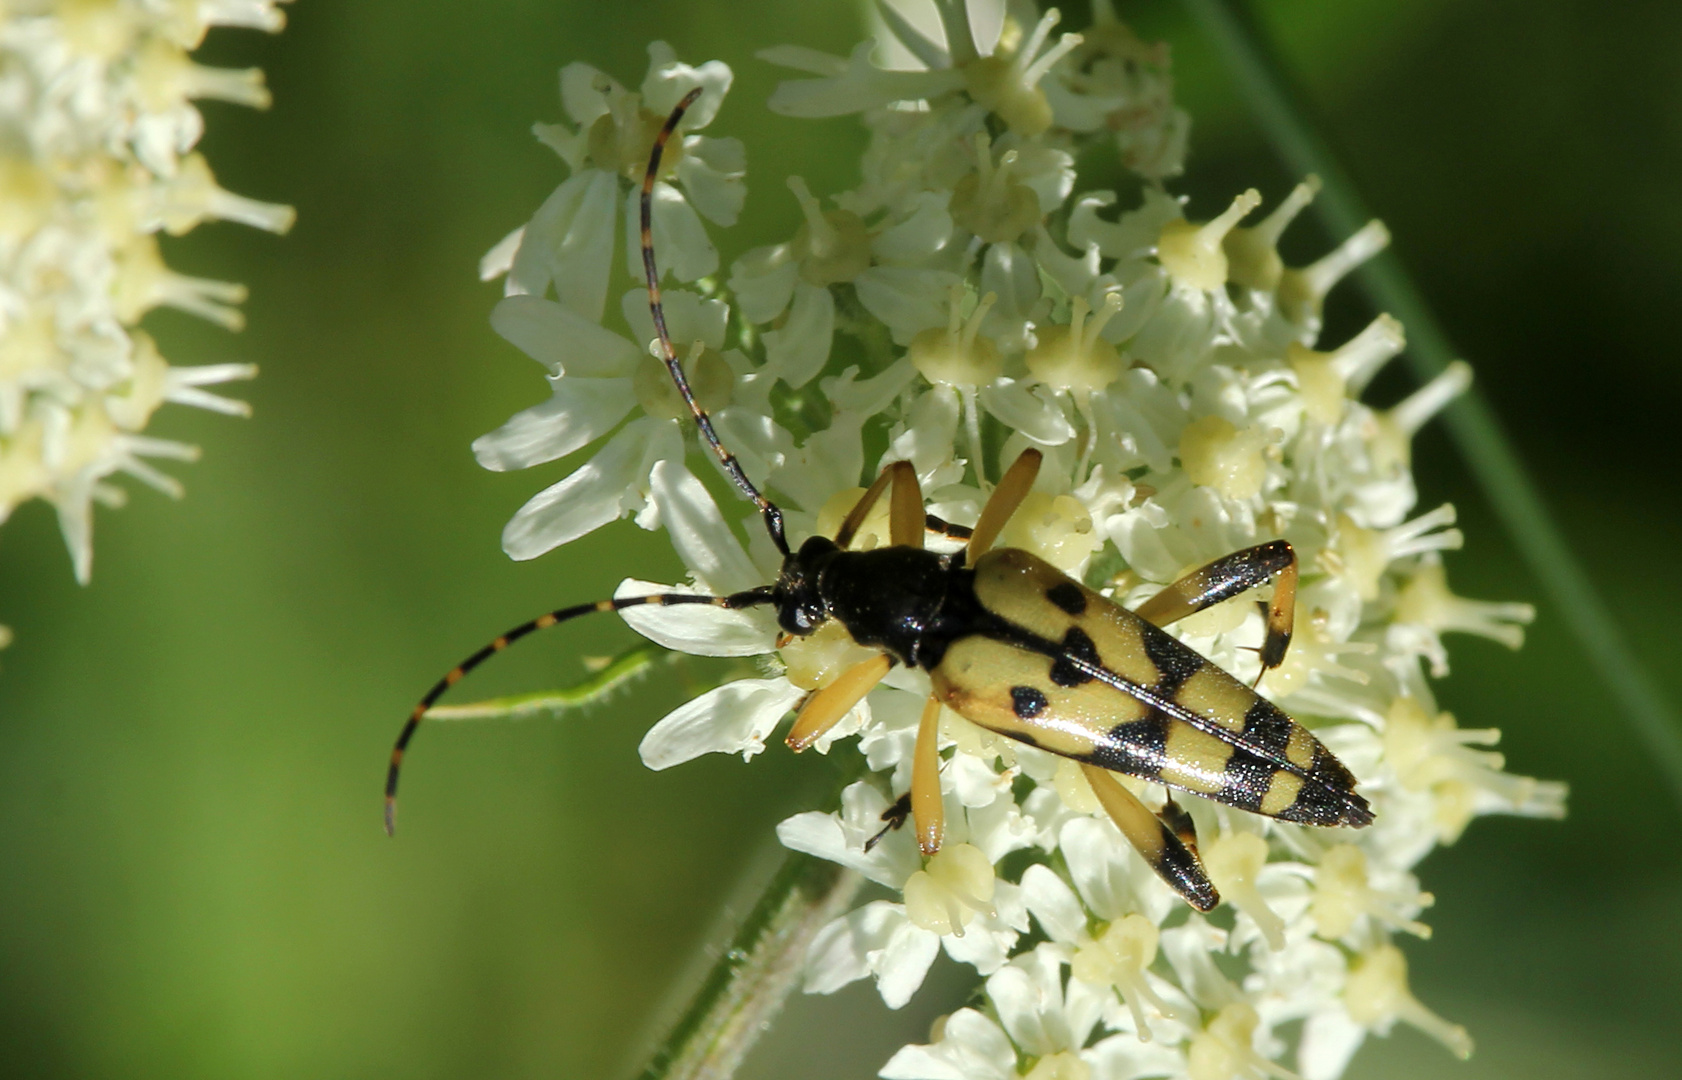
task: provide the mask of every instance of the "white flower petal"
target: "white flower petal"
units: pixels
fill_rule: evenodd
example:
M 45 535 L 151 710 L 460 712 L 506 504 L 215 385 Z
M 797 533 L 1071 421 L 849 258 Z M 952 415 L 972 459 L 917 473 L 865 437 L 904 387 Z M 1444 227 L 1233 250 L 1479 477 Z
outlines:
M 496 332 L 547 368 L 552 375 L 575 375 L 587 377 L 623 377 L 632 375 L 640 355 L 636 346 L 622 337 L 604 329 L 595 322 L 556 302 L 529 295 L 504 297 L 492 311 L 491 323 Z
M 992 806 L 1003 797 L 1008 802 L 1014 802 L 1009 799 L 1011 776 L 997 773 L 989 762 L 970 754 L 961 753 L 949 760 L 942 771 L 943 786 L 956 795 L 963 806 L 973 808 Z
M 1159 946 L 1175 973 L 1179 985 L 1197 1005 L 1206 1010 L 1217 1010 L 1227 1004 L 1240 999 L 1240 992 L 1214 962 L 1214 956 L 1225 952 L 1228 934 L 1212 925 L 1200 915 L 1194 914 L 1183 923 L 1161 933 Z
M 610 431 L 636 403 L 630 378 L 602 379 L 563 377 L 552 380 L 553 396 L 545 402 L 517 413 L 499 428 L 474 440 L 471 447 L 480 466 L 495 471 L 516 470 L 567 456 Z
M 752 323 L 763 324 L 771 322 L 787 308 L 798 279 L 799 264 L 791 258 L 787 244 L 752 249 L 733 263 L 729 283 L 743 318 Z
M 943 385 L 934 387 L 918 398 L 904 424 L 904 430 L 893 438 L 888 460 L 909 460 L 926 484 L 935 469 L 952 459 L 960 415 L 961 402 L 955 389 Z
M 886 951 L 895 932 L 907 922 L 902 906 L 878 899 L 832 921 L 817 932 L 808 951 L 803 990 L 810 994 L 829 994 L 852 982 L 873 974 L 873 958 L 879 960 Z M 930 943 L 929 958 L 931 962 L 938 949 L 937 943 Z
M 1166 583 L 1174 579 L 1189 560 L 1179 556 L 1168 546 L 1169 532 L 1164 521 L 1158 519 L 1167 516 L 1160 506 L 1148 503 L 1111 518 L 1107 524 L 1110 536 L 1130 568 L 1148 581 Z
M 1014 178 L 1035 192 L 1043 213 L 1052 214 L 1063 205 L 1071 191 L 1075 178 L 1074 159 L 1068 152 L 1051 147 L 1029 144 L 1016 147 L 1018 157 L 1012 171 Z
M 765 411 L 759 411 L 750 405 L 733 406 L 711 413 L 715 431 L 726 446 L 735 454 L 745 473 L 757 484 L 763 485 L 771 471 L 782 465 L 793 449 L 792 437 L 768 415 L 769 405 L 765 406 Z
M 947 325 L 951 286 L 959 282 L 958 276 L 947 271 L 878 266 L 865 270 L 853 282 L 860 304 L 889 327 L 895 344 L 907 346 L 919 331 Z
M 1063 827 L 1060 836 L 1061 845 L 1073 883 L 1088 907 L 1102 919 L 1113 920 L 1126 914 L 1141 911 L 1128 854 L 1131 850 L 1109 821 L 1090 817 L 1074 819 Z M 1159 921 L 1163 913 L 1155 913 L 1154 921 Z
M 1092 1080 L 1140 1080 L 1147 1077 L 1180 1076 L 1187 1072 L 1183 1048 L 1167 1045 L 1160 1041 L 1142 1042 L 1136 1033 L 1126 1032 L 1103 1040 L 1082 1054 L 1092 1068 Z
M 996 243 L 988 246 L 981 273 L 981 292 L 997 294 L 998 301 L 989 314 L 985 325 L 1001 328 L 994 332 L 1002 335 L 1010 332 L 1002 325 L 1022 322 L 1029 318 L 1041 296 L 1039 270 L 1033 259 L 1014 243 Z
M 833 296 L 828 289 L 801 282 L 795 286 L 789 317 L 782 328 L 765 332 L 764 337 L 767 353 L 767 368 L 795 389 L 803 386 L 819 373 L 827 362 L 834 333 L 835 309 Z
M 662 291 L 662 307 L 668 331 L 679 356 L 686 356 L 694 342 L 699 341 L 710 350 L 721 351 L 724 345 L 729 311 L 728 304 L 720 300 L 707 298 L 685 289 Z M 656 337 L 646 288 L 629 290 L 621 296 L 621 310 L 637 341 L 652 345 Z
M 1113 990 L 1108 987 L 1100 987 L 1071 979 L 1064 991 L 1064 1012 L 1075 1043 L 1083 1046 L 1106 1012 L 1116 1000 Z M 1053 946 L 1042 944 L 1039 949 L 1049 951 L 1054 950 Z
M 692 204 L 699 213 L 720 226 L 729 227 L 735 225 L 745 200 L 745 150 L 740 140 L 732 138 L 710 138 L 697 136 L 685 141 L 685 154 L 677 166 L 677 177 Z
M 900 908 L 900 920 L 888 944 L 873 962 L 877 970 L 878 990 L 889 1009 L 901 1008 L 922 984 L 940 948 L 940 937 L 935 933 L 918 928 L 907 919 Z
M 953 238 L 954 224 L 948 209 L 950 194 L 926 191 L 917 193 L 911 215 L 877 232 L 871 243 L 872 252 L 877 260 L 886 263 L 921 263 L 938 255 Z
M 719 257 L 697 213 L 678 189 L 662 181 L 656 183 L 652 196 L 652 234 L 659 271 L 680 281 L 691 282 L 713 273 L 718 269 Z M 628 252 L 640 252 L 640 209 L 637 200 L 627 200 L 625 222 Z M 641 279 L 645 274 L 640 257 L 634 256 L 626 262 L 631 277 Z
M 603 313 L 614 244 L 614 218 L 618 203 L 618 177 L 601 169 L 587 169 L 565 180 L 535 214 L 528 225 L 509 272 L 508 291 L 542 296 L 552 283 L 561 302 L 590 321 L 599 322 Z
M 1041 225 L 1035 232 L 1032 248 L 1034 257 L 1040 268 L 1052 278 L 1069 296 L 1086 296 L 1099 275 L 1100 254 L 1095 244 L 1084 246 L 1082 254 L 1073 256 L 1066 254 Z
M 726 657 L 763 655 L 772 651 L 777 630 L 774 618 L 767 609 L 736 610 L 696 604 L 670 606 L 650 605 L 627 608 L 619 612 L 624 621 L 640 634 L 667 648 L 693 655 Z M 683 585 L 669 585 L 628 578 L 615 590 L 615 598 L 650 595 L 656 593 L 701 593 L 699 589 Z
M 680 130 L 689 131 L 704 128 L 713 120 L 732 84 L 733 72 L 723 61 L 712 60 L 695 67 L 679 62 L 673 49 L 665 41 L 654 41 L 648 47 L 650 66 L 640 89 L 645 106 L 657 115 L 667 115 L 688 92 L 698 86 L 703 88 L 703 93 L 685 115 Z
M 980 391 L 980 400 L 988 412 L 999 419 L 1007 428 L 1045 446 L 1063 445 L 1075 436 L 1075 428 L 1058 404 L 1020 382 L 1008 379 L 1000 379 Z
M 764 750 L 764 740 L 804 694 L 781 677 L 772 679 L 744 679 L 722 685 L 685 704 L 665 716 L 650 729 L 639 745 L 639 753 L 646 767 L 660 771 L 712 752 L 741 753 L 746 761 Z
M 1180 201 L 1157 188 L 1146 187 L 1140 208 L 1122 215 L 1116 223 L 1108 222 L 1098 216 L 1098 210 L 1115 204 L 1115 195 L 1110 192 L 1087 193 L 1077 198 L 1068 226 L 1068 238 L 1072 245 L 1083 248 L 1096 243 L 1105 256 L 1124 260 L 1144 258 L 1153 251 L 1164 226 L 1183 217 Z
M 1002 774 L 997 778 L 993 791 L 996 797 L 986 805 L 967 807 L 964 812 L 968 830 L 968 842 L 980 849 L 991 861 L 996 862 L 1010 852 L 1032 845 L 1036 832 L 1034 825 L 1025 819 L 1010 793 L 1009 774 Z
M 1156 314 L 1168 292 L 1168 276 L 1159 268 L 1153 266 L 1147 273 L 1126 285 L 1123 291 L 1123 306 L 1120 312 L 1103 327 L 1102 337 L 1113 344 L 1118 344 L 1135 335 Z M 1095 308 L 1104 301 L 1100 293 L 1113 291 L 1112 278 L 1108 275 L 1095 281 L 1088 298 Z
M 1223 308 L 1228 306 L 1225 295 L 1176 285 L 1168 290 L 1150 318 L 1130 340 L 1129 349 L 1132 354 L 1168 379 L 1180 382 L 1210 355 Z
M 963 1008 L 947 1017 L 941 1041 L 927 1046 L 908 1046 L 899 1051 L 877 1074 L 887 1080 L 1013 1080 L 1017 1077 L 1015 1052 L 1003 1030 L 993 1021 L 974 1009 Z
M 853 49 L 842 72 L 832 77 L 785 81 L 779 84 L 767 103 L 773 112 L 797 118 L 823 118 L 864 111 L 898 101 L 930 98 L 963 86 L 963 74 L 954 69 L 939 71 L 885 71 L 875 66 L 870 58 L 875 42 L 865 41 Z M 793 55 L 786 49 L 762 53 L 777 62 L 789 57 L 800 61 L 795 65 L 810 71 L 814 55 L 808 49 Z
M 1007 926 L 991 925 L 985 920 L 978 919 L 971 923 L 962 937 L 949 935 L 940 939 L 943 948 L 952 959 L 973 967 L 982 975 L 988 975 L 998 970 L 1004 965 L 1019 937 L 1017 932 Z
M 532 132 L 539 142 L 553 150 L 567 165 L 570 171 L 576 173 L 588 167 L 589 143 L 589 126 L 584 126 L 575 131 L 562 124 L 550 124 L 538 123 L 533 125 Z
M 1152 389 L 1161 387 L 1148 372 L 1141 370 L 1140 378 L 1124 377 L 1129 393 L 1113 393 L 1094 396 L 1093 411 L 1101 426 L 1114 437 L 1102 440 L 1102 449 L 1094 455 L 1119 472 L 1135 466 L 1141 461 L 1157 471 L 1167 471 L 1177 450 L 1178 426 L 1168 437 L 1151 423 L 1139 400 Z M 1176 410 L 1175 420 L 1183 425 L 1183 414 Z
M 841 812 L 834 814 L 811 812 L 798 814 L 779 823 L 776 834 L 785 847 L 817 856 L 856 870 L 872 880 L 897 890 L 923 863 L 913 840 L 902 830 L 888 834 L 869 852 L 864 851 L 864 843 L 883 826 L 882 812 L 888 809 L 888 801 L 870 784 L 860 780 L 843 791 Z
M 755 55 L 758 59 L 779 66 L 827 77 L 839 76 L 846 71 L 847 59 L 806 47 L 793 45 L 778 45 L 759 50 Z
M 1032 1056 L 1038 1057 L 1079 1048 L 1063 1010 L 1060 962 L 1042 948 L 1017 957 L 986 980 L 987 993 L 1004 1028 L 1018 1048 Z
M 903 357 L 877 374 L 865 379 L 857 379 L 857 368 L 850 367 L 839 376 L 826 378 L 819 382 L 824 395 L 837 409 L 865 416 L 872 416 L 883 412 L 919 374 L 909 359 Z
M 733 593 L 765 584 L 735 535 L 726 524 L 710 494 L 679 460 L 665 460 L 656 463 L 650 472 L 650 495 L 660 509 L 662 521 L 680 558 L 700 582 L 720 594 Z
M 879 687 L 869 695 L 873 722 L 860 736 L 859 748 L 872 772 L 890 772 L 889 781 L 892 790 L 906 790 L 910 782 L 911 760 L 922 710 L 927 694 L 911 694 L 889 687 Z
M 566 478 L 530 499 L 514 516 L 502 532 L 504 552 L 516 560 L 532 559 L 641 507 L 649 471 L 656 460 L 682 457 L 682 442 L 674 423 L 644 419 L 628 424 L 606 444 L 597 456 Z
M 574 122 L 583 129 L 610 111 L 609 95 L 615 91 L 623 93 L 623 88 L 612 78 L 591 65 L 581 62 L 573 62 L 562 68 L 560 74 L 560 90 L 563 107 Z
M 480 259 L 479 274 L 481 281 L 490 281 L 509 272 L 516 253 L 524 237 L 525 225 L 521 225 L 513 230 L 495 245 Z
M 1077 943 L 1084 940 L 1088 934 L 1086 915 L 1072 889 L 1053 871 L 1047 866 L 1036 864 L 1024 871 L 1020 882 L 1025 905 L 1053 941 L 1064 943 Z
M 783 466 L 772 473 L 771 484 L 787 494 L 796 505 L 815 514 L 836 491 L 858 486 L 863 467 L 862 416 L 843 413 L 836 416 L 828 428 L 811 436 Z
M 1312 1014 L 1305 1022 L 1297 1053 L 1298 1069 L 1304 1080 L 1336 1080 L 1343 1075 L 1351 1058 L 1365 1039 L 1366 1030 L 1354 1021 L 1339 1004 Z

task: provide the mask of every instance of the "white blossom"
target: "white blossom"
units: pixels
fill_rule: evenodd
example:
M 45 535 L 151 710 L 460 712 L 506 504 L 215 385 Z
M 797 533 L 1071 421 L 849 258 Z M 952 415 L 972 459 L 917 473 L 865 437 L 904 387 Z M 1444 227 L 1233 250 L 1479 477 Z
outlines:
M 154 307 L 174 307 L 236 331 L 243 325 L 244 286 L 178 274 L 162 260 L 155 234 L 182 235 L 206 220 L 226 220 L 284 233 L 294 220 L 291 208 L 247 199 L 220 188 L 203 156 L 193 151 L 204 125 L 194 100 L 216 99 L 265 109 L 270 99 L 259 70 L 216 69 L 196 64 L 187 55 L 214 25 L 278 31 L 285 21 L 276 0 L 183 4 L 125 0 L 106 4 L 10 5 L 0 16 L 0 474 L 0 522 L 21 503 L 38 497 L 54 504 L 78 580 L 86 584 L 92 569 L 92 506 L 121 506 L 127 494 L 109 480 L 119 472 L 177 498 L 183 489 L 152 462 L 196 459 L 198 448 L 142 434 L 166 401 L 243 417 L 249 406 L 202 388 L 255 376 L 255 366 L 235 362 L 183 368 L 169 364 L 137 323 Z
M 649 45 L 649 68 L 638 91 L 633 92 L 587 63 L 571 63 L 560 72 L 562 106 L 575 126 L 538 124 L 533 133 L 560 156 L 572 172 L 526 224 L 499 243 L 481 263 L 481 277 L 490 278 L 507 273 L 507 293 L 543 296 L 552 290 L 559 302 L 592 322 L 603 318 L 618 236 L 626 237 L 623 249 L 633 277 L 640 279 L 638 202 L 631 185 L 640 183 L 654 139 L 672 108 L 693 88 L 704 91 L 666 147 L 661 175 L 653 191 L 652 229 L 664 271 L 687 283 L 715 272 L 719 259 L 700 217 L 721 225 L 734 224 L 744 201 L 745 155 L 740 140 L 693 134 L 713 121 L 734 78 L 729 66 L 716 60 L 694 67 L 680 62 L 666 42 Z
M 825 993 L 868 976 L 896 1009 L 913 996 L 940 950 L 986 977 L 984 995 L 884 1065 L 885 1078 L 1085 1080 L 1167 1076 L 1205 1080 L 1265 1076 L 1337 1077 L 1364 1037 L 1410 1022 L 1464 1054 L 1470 1038 L 1411 997 L 1396 936 L 1428 937 L 1417 863 L 1481 814 L 1562 815 L 1564 786 L 1506 774 L 1493 730 L 1463 729 L 1435 704 L 1430 681 L 1447 673 L 1446 633 L 1477 633 L 1517 647 L 1530 607 L 1458 599 L 1446 589 L 1443 556 L 1462 545 L 1452 506 L 1417 512 L 1411 439 L 1470 379 L 1460 364 L 1385 411 L 1359 400 L 1374 375 L 1403 348 L 1403 327 L 1385 314 L 1344 342 L 1319 340 L 1326 293 L 1388 241 L 1375 221 L 1308 266 L 1286 266 L 1276 244 L 1320 188 L 1312 177 L 1272 202 L 1254 189 L 1237 192 L 1207 221 L 1162 185 L 1181 170 L 1189 122 L 1173 101 L 1166 48 L 1139 42 L 1101 1 L 1089 29 L 1073 36 L 1026 3 L 940 0 L 931 7 L 879 5 L 879 39 L 840 55 L 786 44 L 762 55 L 801 74 L 773 93 L 771 108 L 806 120 L 856 115 L 870 134 L 854 189 L 824 194 L 789 176 L 803 222 L 794 235 L 736 258 L 725 281 L 667 293 L 668 315 L 695 388 L 751 476 L 785 506 L 791 541 L 833 532 L 882 466 L 909 461 L 934 514 L 972 525 L 1004 467 L 1030 446 L 1044 456 L 1039 478 L 1000 537 L 1130 607 L 1212 559 L 1283 536 L 1301 561 L 1295 638 L 1281 667 L 1260 671 L 1263 619 L 1250 595 L 1179 620 L 1169 632 L 1286 707 L 1352 770 L 1376 817 L 1364 830 L 1315 830 L 1184 797 L 1207 871 L 1227 903 L 1207 917 L 1191 912 L 1124 841 L 1077 764 L 989 732 L 946 708 L 935 716 L 947 834 L 938 853 L 924 857 L 891 808 L 908 786 L 929 676 L 897 667 L 812 747 L 821 753 L 859 753 L 871 775 L 846 787 L 837 810 L 797 813 L 777 827 L 784 845 L 853 868 L 889 892 L 823 927 L 810 951 L 806 988 Z M 487 467 L 523 467 L 570 454 L 617 430 L 585 465 L 523 509 L 508 532 L 509 553 L 528 558 L 624 514 L 668 532 L 692 579 L 676 587 L 627 580 L 621 597 L 671 589 L 727 593 L 772 581 L 780 558 L 739 503 L 721 509 L 686 463 L 685 418 L 649 356 L 641 293 L 624 297 L 626 335 L 606 328 L 596 284 L 615 229 L 549 223 L 542 271 L 520 268 L 537 231 L 500 249 L 515 265 L 495 326 L 548 368 L 554 395 L 474 445 Z M 650 768 L 667 768 L 706 753 L 758 754 L 800 700 L 876 654 L 832 622 L 807 637 L 780 636 L 768 612 L 682 605 L 627 608 L 626 621 L 663 646 L 708 656 L 760 656 L 761 671 L 707 692 L 653 725 L 640 750 Z M 590 131 L 629 132 L 632 95 L 576 64 L 562 78 L 573 128 L 550 137 L 609 216 L 633 179 L 629 157 L 606 169 L 587 147 Z M 1137 206 L 1080 186 L 1073 162 L 1096 141 L 1111 139 L 1142 182 Z M 703 265 L 713 250 L 697 217 L 697 236 L 655 236 L 675 264 Z M 858 549 L 888 542 L 885 500 L 857 528 Z M 714 67 L 676 68 L 663 51 L 655 67 L 685 88 Z M 1121 779 L 1152 810 L 1166 806 L 1161 785 Z

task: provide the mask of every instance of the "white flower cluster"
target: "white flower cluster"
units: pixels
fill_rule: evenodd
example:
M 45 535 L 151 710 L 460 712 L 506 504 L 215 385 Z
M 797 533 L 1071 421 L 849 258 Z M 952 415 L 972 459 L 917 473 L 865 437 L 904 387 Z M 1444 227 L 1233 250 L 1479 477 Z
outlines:
M 623 334 L 602 325 L 618 235 L 635 278 L 634 188 L 663 112 L 694 86 L 706 88 L 656 186 L 655 237 L 663 268 L 695 289 L 666 291 L 667 317 L 698 397 L 751 477 L 786 507 L 791 537 L 833 532 L 869 477 L 888 462 L 910 461 L 938 516 L 973 523 L 1001 467 L 1030 446 L 1045 455 L 1036 485 L 1002 537 L 1131 607 L 1194 567 L 1258 542 L 1287 537 L 1301 557 L 1298 630 L 1286 661 L 1261 686 L 1352 768 L 1377 820 L 1363 831 L 1306 829 L 1189 798 L 1207 869 L 1227 904 L 1207 918 L 1192 911 L 1127 846 L 1074 763 L 988 733 L 948 710 L 941 719 L 946 846 L 925 860 L 906 829 L 871 844 L 895 795 L 907 789 L 927 675 L 899 667 L 816 747 L 855 737 L 873 775 L 845 790 L 838 813 L 800 813 L 778 827 L 785 845 L 853 867 L 890 892 L 825 928 L 813 949 L 806 988 L 820 993 L 872 976 L 890 1007 L 907 1002 L 941 950 L 986 976 L 984 1004 L 946 1017 L 928 1045 L 905 1047 L 881 1072 L 899 1080 L 1290 1077 L 1276 1062 L 1290 1049 L 1307 1080 L 1337 1077 L 1365 1035 L 1408 1021 L 1465 1055 L 1470 1039 L 1412 998 L 1396 934 L 1428 935 L 1414 865 L 1481 813 L 1562 814 L 1563 786 L 1505 774 L 1492 730 L 1464 730 L 1436 707 L 1426 676 L 1446 673 L 1443 633 L 1473 632 L 1516 646 L 1531 609 L 1461 600 L 1448 591 L 1439 554 L 1462 543 L 1448 505 L 1413 517 L 1410 437 L 1468 381 L 1461 365 L 1388 410 L 1361 404 L 1360 391 L 1403 346 L 1402 328 L 1387 316 L 1330 350 L 1315 349 L 1326 293 L 1388 239 L 1376 221 L 1308 267 L 1285 267 L 1275 242 L 1317 190 L 1311 177 L 1266 213 L 1252 190 L 1211 221 L 1194 223 L 1160 182 L 1180 172 L 1188 121 L 1172 104 L 1164 49 L 1140 44 L 1099 0 L 1089 31 L 1058 36 L 1056 11 L 937 0 L 938 33 L 883 5 L 881 18 L 909 66 L 881 67 L 869 41 L 843 57 L 786 45 L 762 56 L 808 75 L 778 88 L 770 107 L 800 118 L 859 114 L 871 134 L 858 187 L 824 200 L 790 177 L 804 222 L 786 242 L 745 253 L 723 277 L 697 214 L 727 224 L 742 207 L 740 144 L 691 134 L 714 118 L 731 74 L 718 62 L 691 69 L 659 43 L 639 94 L 578 63 L 562 71 L 562 99 L 575 127 L 538 128 L 573 172 L 530 222 L 486 257 L 486 274 L 510 273 L 493 325 L 547 368 L 554 395 L 474 444 L 482 464 L 499 470 L 555 460 L 613 433 L 590 460 L 522 508 L 504 534 L 509 554 L 527 559 L 625 515 L 669 533 L 698 591 L 730 593 L 773 580 L 780 559 L 752 521 L 745 546 L 686 462 L 684 407 L 647 346 L 653 334 L 641 287 L 623 293 Z M 765 656 L 763 677 L 733 680 L 666 715 L 641 743 L 644 762 L 659 770 L 713 751 L 753 756 L 801 698 L 869 655 L 836 625 L 781 646 L 764 610 L 645 606 L 623 612 L 636 629 L 667 647 L 710 656 Z M 1240 678 L 1256 676 L 1263 625 L 1255 604 L 1239 598 L 1176 623 L 1174 634 Z M 1140 180 L 1140 204 L 1118 213 L 1113 192 L 1077 192 L 1076 152 L 1107 142 Z M 854 546 L 886 543 L 886 508 L 877 509 Z M 1128 778 L 1130 790 L 1160 808 L 1164 789 Z M 674 588 L 629 579 L 622 597 Z
M 205 68 L 187 58 L 212 25 L 278 30 L 285 21 L 274 0 L 14 0 L 0 7 L 0 522 L 20 503 L 39 497 L 55 505 L 79 582 L 91 575 L 91 504 L 121 505 L 126 494 L 107 479 L 123 472 L 170 495 L 180 495 L 180 483 L 151 466 L 147 458 L 192 460 L 196 447 L 143 435 L 152 414 L 166 401 L 244 416 L 249 407 L 202 388 L 255 374 L 250 364 L 172 367 L 137 324 L 153 307 L 172 306 L 237 330 L 243 286 L 175 274 L 162 260 L 155 234 L 182 235 L 203 221 L 220 218 L 282 233 L 293 223 L 292 209 L 242 198 L 220 189 L 203 157 L 191 151 L 203 131 L 195 99 L 212 98 L 262 108 L 270 102 L 260 71 Z

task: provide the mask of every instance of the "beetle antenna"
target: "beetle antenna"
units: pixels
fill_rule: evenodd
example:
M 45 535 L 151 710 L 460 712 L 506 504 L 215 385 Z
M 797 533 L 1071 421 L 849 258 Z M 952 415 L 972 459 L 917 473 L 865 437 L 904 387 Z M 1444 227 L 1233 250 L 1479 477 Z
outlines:
M 662 359 L 697 424 L 702 436 L 717 457 L 724 471 L 741 491 L 753 502 L 763 519 L 773 542 L 784 556 L 789 554 L 781 510 L 756 488 L 746 475 L 737 459 L 721 442 L 706 411 L 700 407 L 682 369 L 665 323 L 652 235 L 653 190 L 665 146 L 687 110 L 702 94 L 703 88 L 695 87 L 676 105 L 654 141 L 642 185 L 640 202 L 641 248 L 653 323 L 657 333 Z
M 402 729 L 392 751 L 385 789 L 385 826 L 388 836 L 395 832 L 395 802 L 401 762 L 407 747 L 430 707 L 451 687 L 490 657 L 527 635 L 587 614 L 622 610 L 626 608 L 645 605 L 701 604 L 731 609 L 740 609 L 773 602 L 772 587 L 766 586 L 724 596 L 670 593 L 606 600 L 555 610 L 515 627 L 481 648 L 459 664 L 436 683 L 416 705 Z

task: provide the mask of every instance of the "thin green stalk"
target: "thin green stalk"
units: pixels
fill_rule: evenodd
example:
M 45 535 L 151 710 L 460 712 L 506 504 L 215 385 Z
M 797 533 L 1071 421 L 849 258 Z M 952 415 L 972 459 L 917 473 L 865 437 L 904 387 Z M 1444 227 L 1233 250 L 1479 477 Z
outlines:
M 1474 387 L 1445 411 L 1444 420 L 1453 440 L 1521 555 L 1599 675 L 1608 694 L 1648 748 L 1677 801 L 1682 806 L 1682 732 L 1673 709 L 1628 646 L 1612 615 L 1568 546 L 1486 399 Z M 1324 187 L 1312 206 L 1333 236 L 1348 236 L 1372 217 L 1352 181 L 1307 119 L 1309 112 L 1248 5 L 1232 0 L 1184 0 L 1216 46 L 1277 153 L 1295 174 L 1318 174 Z M 1458 355 L 1397 256 L 1388 252 L 1364 264 L 1357 278 L 1377 308 L 1396 316 L 1406 326 L 1408 363 L 1423 382 L 1437 375 Z
M 639 1080 L 729 1080 L 762 1033 L 766 1031 L 800 981 L 807 949 L 816 931 L 849 909 L 864 879 L 855 872 L 813 856 L 790 852 L 705 978 L 689 1005 L 653 1054 Z
M 650 673 L 658 665 L 679 655 L 652 643 L 641 643 L 612 658 L 578 682 L 558 688 L 464 703 L 432 707 L 426 714 L 427 721 L 450 721 L 488 719 L 520 719 L 542 715 L 552 716 L 600 702 L 617 690 Z

